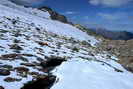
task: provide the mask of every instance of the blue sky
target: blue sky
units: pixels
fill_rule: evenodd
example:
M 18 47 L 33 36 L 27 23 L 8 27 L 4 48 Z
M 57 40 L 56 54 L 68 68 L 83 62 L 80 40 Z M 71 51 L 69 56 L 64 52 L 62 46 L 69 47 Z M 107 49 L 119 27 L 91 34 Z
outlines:
M 133 25 L 133 0 L 27 0 L 31 3 L 32 1 L 32 5 L 37 6 L 44 6 L 42 5 L 48 6 L 52 8 L 58 12 L 68 17 L 72 22 L 79 23 L 83 25 L 85 25 L 91 28 L 105 28 L 109 30 L 123 30 L 132 31 Z M 16 1 L 27 1 L 25 0 L 13 0 Z

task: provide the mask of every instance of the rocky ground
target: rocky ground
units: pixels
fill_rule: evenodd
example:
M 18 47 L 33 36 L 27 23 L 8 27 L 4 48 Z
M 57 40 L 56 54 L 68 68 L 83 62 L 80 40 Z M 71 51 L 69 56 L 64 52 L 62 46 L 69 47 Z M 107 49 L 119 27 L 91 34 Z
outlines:
M 19 18 L 13 19 L 12 19 L 8 17 L 1 17 L 0 28 L 1 26 L 0 33 L 0 82 L 5 82 L 1 84 L 1 89 L 10 89 L 12 88 L 17 89 L 21 88 L 22 89 L 27 89 L 32 87 L 26 84 L 23 88 L 22 86 L 29 81 L 35 81 L 35 82 L 39 81 L 41 85 L 46 85 L 42 87 L 49 88 L 56 80 L 56 76 L 52 75 L 51 70 L 53 70 L 56 66 L 60 65 L 63 61 L 69 60 L 73 58 L 79 58 L 86 59 L 93 58 L 94 56 L 93 52 L 93 48 L 88 42 L 84 41 L 75 40 L 75 39 L 70 37 L 60 36 L 51 32 L 48 32 L 44 30 L 46 29 L 41 30 L 40 28 L 36 27 L 34 23 L 29 24 L 21 22 Z M 23 28 L 21 24 L 25 25 L 24 26 Z M 11 84 L 8 87 L 7 84 Z M 45 79 L 44 80 L 44 81 L 41 80 Z M 14 83 L 17 82 L 19 83 Z
M 97 39 L 101 40 L 101 42 L 95 50 L 97 50 L 97 52 L 103 51 L 107 51 L 109 53 L 117 56 L 119 60 L 118 61 L 119 63 L 129 71 L 133 72 L 133 64 L 132 60 L 133 62 L 133 56 L 132 58 L 133 52 L 133 48 L 132 44 L 133 46 L 133 42 L 132 38 L 131 40 L 116 40 L 108 39 L 104 37 L 101 35 L 99 35 L 92 31 L 86 28 L 85 27 L 78 24 L 74 25 L 81 30 L 86 32 L 90 35 L 92 35 L 96 37 Z
M 133 43 L 133 40 L 126 40 L 128 41 L 120 40 L 112 40 L 104 39 L 100 46 L 99 46 L 98 50 L 103 50 L 107 51 L 112 54 L 116 55 L 119 59 L 118 62 L 122 64 L 126 69 L 132 72 L 133 72 L 133 61 L 132 63 L 133 59 L 133 55 L 132 57 L 133 53 L 133 45 L 132 47 Z

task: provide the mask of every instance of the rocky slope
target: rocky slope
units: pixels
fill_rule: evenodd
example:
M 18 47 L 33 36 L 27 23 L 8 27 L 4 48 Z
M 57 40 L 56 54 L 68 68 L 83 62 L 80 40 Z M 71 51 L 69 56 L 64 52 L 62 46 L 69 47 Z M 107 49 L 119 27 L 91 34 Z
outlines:
M 52 20 L 48 11 L 43 11 L 35 9 L 22 7 L 6 1 L 4 3 L 0 1 L 0 16 L 0 89 L 38 89 L 36 88 L 43 89 L 99 89 L 99 85 L 103 89 L 133 89 L 132 81 L 133 83 L 133 74 L 127 71 L 117 62 L 118 58 L 114 55 L 110 54 L 106 51 L 97 51 L 98 47 L 97 45 L 100 44 L 101 40 L 96 39 L 96 37 L 87 34 L 87 33 L 80 30 L 76 28 L 71 25 L 62 23 L 58 21 Z
M 100 44 L 99 48 L 100 50 L 104 50 L 110 52 L 110 53 L 115 55 L 119 58 L 118 62 L 122 64 L 126 69 L 132 72 L 133 72 L 133 61 L 132 63 L 133 59 L 133 56 L 132 58 L 133 52 L 133 45 L 132 47 L 133 43 L 133 40 L 126 40 L 128 41 L 120 40 L 110 40 L 104 39 L 104 41 Z
M 98 47 L 94 50 L 97 50 L 98 52 L 103 51 L 107 51 L 109 53 L 117 56 L 119 60 L 116 61 L 118 62 L 125 68 L 129 71 L 133 72 L 133 61 L 132 63 L 133 57 L 132 58 L 133 53 L 133 49 L 132 44 L 133 46 L 133 42 L 132 38 L 131 40 L 124 40 L 126 39 L 122 40 L 118 40 L 118 39 L 116 40 L 110 39 L 106 37 L 104 37 L 101 35 L 96 33 L 90 29 L 88 29 L 85 27 L 78 24 L 77 24 L 74 26 L 85 32 L 87 32 L 87 34 L 94 36 L 98 39 L 101 40 L 100 44 L 96 46 Z M 104 32 L 110 32 L 108 31 L 104 30 L 106 31 Z M 117 35 L 116 33 L 118 32 L 114 33 Z M 126 33 L 125 31 L 124 33 Z M 126 37 L 128 37 L 127 35 Z M 119 34 L 118 35 L 119 37 Z

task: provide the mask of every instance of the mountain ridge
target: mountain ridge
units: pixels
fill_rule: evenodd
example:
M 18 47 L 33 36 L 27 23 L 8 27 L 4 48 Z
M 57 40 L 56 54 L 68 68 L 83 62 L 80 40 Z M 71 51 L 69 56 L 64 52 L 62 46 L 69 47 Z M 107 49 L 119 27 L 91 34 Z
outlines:
M 75 24 L 74 26 L 80 29 L 85 32 L 86 32 L 90 35 L 102 37 L 106 39 L 115 40 L 129 40 L 133 39 L 133 33 L 132 32 L 124 31 L 112 31 L 102 28 L 93 29 L 95 28 L 89 28 L 85 26 L 83 26 L 79 24 Z
M 133 33 L 126 31 L 111 31 L 104 29 L 101 28 L 92 30 L 93 31 L 97 34 L 101 35 L 105 38 L 115 40 L 128 40 L 133 39 Z

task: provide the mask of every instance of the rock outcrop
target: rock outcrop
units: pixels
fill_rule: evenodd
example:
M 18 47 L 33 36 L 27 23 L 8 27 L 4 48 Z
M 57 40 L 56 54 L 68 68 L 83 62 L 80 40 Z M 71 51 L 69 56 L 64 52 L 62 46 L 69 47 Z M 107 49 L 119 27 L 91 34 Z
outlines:
M 60 21 L 64 23 L 69 23 L 66 17 L 65 16 L 60 14 L 48 7 L 40 7 L 42 8 L 38 8 L 43 11 L 48 11 L 50 15 L 51 19 Z

